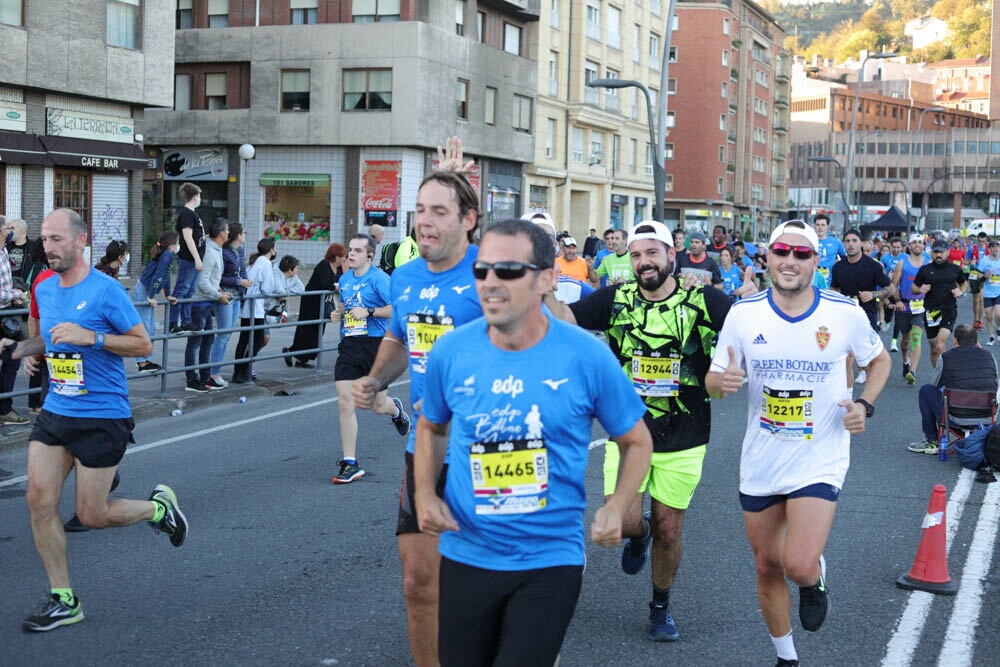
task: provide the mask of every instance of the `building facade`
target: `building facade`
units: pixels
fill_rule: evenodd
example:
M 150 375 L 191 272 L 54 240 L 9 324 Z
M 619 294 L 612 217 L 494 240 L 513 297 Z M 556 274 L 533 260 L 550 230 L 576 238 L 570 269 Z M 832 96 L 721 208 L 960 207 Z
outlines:
M 155 184 L 167 207 L 178 207 L 177 188 L 186 180 L 203 187 L 202 217 L 220 215 L 243 222 L 251 241 L 268 235 L 278 241 L 278 254 L 293 254 L 310 265 L 320 260 L 330 242 L 341 242 L 375 222 L 387 227 L 385 242 L 403 239 L 413 218 L 419 181 L 434 167 L 437 146 L 453 134 L 463 138 L 466 156 L 478 165 L 470 180 L 480 190 L 486 222 L 519 215 L 527 204 L 522 188 L 524 164 L 534 158 L 535 65 L 527 58 L 529 26 L 538 19 L 538 2 L 420 1 L 263 0 L 259 2 L 182 0 L 176 9 L 176 59 L 173 108 L 147 112 L 147 142 L 157 146 Z
M 67 207 L 77 211 L 89 225 L 90 260 L 96 263 L 110 240 L 127 240 L 133 249 L 140 247 L 142 235 L 142 180 L 147 161 L 142 150 L 145 107 L 170 106 L 172 98 L 173 35 L 157 28 L 172 19 L 174 0 L 52 0 L 45 2 L 7 2 L 0 12 L 0 41 L 4 51 L 0 63 L 0 212 L 11 218 L 25 218 L 31 238 L 38 235 L 43 217 L 54 208 Z

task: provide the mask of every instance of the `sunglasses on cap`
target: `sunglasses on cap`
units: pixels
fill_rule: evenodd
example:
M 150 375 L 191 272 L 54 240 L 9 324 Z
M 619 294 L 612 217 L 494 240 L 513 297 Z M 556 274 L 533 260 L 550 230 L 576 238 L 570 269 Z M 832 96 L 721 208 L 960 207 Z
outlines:
M 787 257 L 790 253 L 797 259 L 802 260 L 806 260 L 810 259 L 814 256 L 814 252 L 810 246 L 793 246 L 783 243 L 778 242 L 771 244 L 770 249 L 777 257 Z
M 542 270 L 536 265 L 527 263 L 508 261 L 497 262 L 492 264 L 481 261 L 476 261 L 473 266 L 473 273 L 476 280 L 485 280 L 490 270 L 492 269 L 497 278 L 502 281 L 516 280 L 522 278 L 529 270 L 534 271 Z

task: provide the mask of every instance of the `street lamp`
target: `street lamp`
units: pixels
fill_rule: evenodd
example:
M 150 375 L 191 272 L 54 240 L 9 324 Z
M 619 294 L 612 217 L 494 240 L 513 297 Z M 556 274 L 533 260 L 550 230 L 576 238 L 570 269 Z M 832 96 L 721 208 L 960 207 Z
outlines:
M 810 156 L 807 161 L 821 163 L 832 163 L 836 168 L 836 172 L 841 184 L 841 201 L 843 205 L 848 207 L 844 213 L 844 228 L 846 231 L 850 216 L 850 206 L 844 191 L 844 168 L 836 158 L 825 156 Z
M 246 189 L 245 182 L 247 166 L 247 162 L 255 157 L 256 150 L 252 144 L 247 143 L 241 145 L 238 150 L 238 154 L 241 159 L 241 170 L 239 187 L 240 199 L 240 219 L 244 229 L 248 229 L 247 222 L 247 213 L 245 207 L 245 201 Z
M 634 80 L 614 79 L 591 79 L 586 85 L 592 88 L 599 88 L 618 89 L 632 87 L 640 89 L 645 97 L 647 109 L 647 116 L 650 138 L 650 149 L 652 153 L 654 185 L 654 219 L 661 222 L 664 218 L 665 170 L 662 162 L 658 159 L 656 150 L 658 145 L 656 138 L 650 91 L 642 83 Z
M 911 142 L 910 150 L 907 191 L 906 211 L 907 215 L 907 238 L 909 238 L 911 227 L 910 204 L 912 200 L 913 190 L 913 171 L 914 157 L 916 145 L 921 145 L 920 136 L 922 122 L 925 114 L 929 112 L 938 113 L 946 111 L 943 107 L 930 107 L 920 111 L 917 128 L 917 142 L 914 146 Z
M 847 148 L 846 181 L 846 192 L 851 193 L 853 172 L 852 165 L 854 152 L 853 147 L 856 120 L 861 88 L 864 80 L 865 64 L 872 59 L 888 59 L 896 56 L 898 54 L 894 53 L 882 53 L 870 54 L 863 60 L 859 71 L 853 108 Z M 851 207 L 851 202 L 847 202 L 849 212 Z

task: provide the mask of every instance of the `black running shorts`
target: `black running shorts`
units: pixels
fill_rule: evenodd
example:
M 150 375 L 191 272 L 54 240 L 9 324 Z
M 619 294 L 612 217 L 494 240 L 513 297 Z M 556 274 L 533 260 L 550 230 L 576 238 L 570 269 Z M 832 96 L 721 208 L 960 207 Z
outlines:
M 368 375 L 374 364 L 378 349 L 382 341 L 382 337 L 354 336 L 352 337 L 344 337 L 340 342 L 338 348 L 338 355 L 335 367 L 335 381 L 352 381 Z
M 414 498 L 415 491 L 413 454 L 406 452 L 405 457 L 405 467 L 400 494 L 400 504 L 399 508 L 396 535 L 411 533 L 420 533 Z M 436 493 L 439 497 L 443 497 L 448 469 L 448 464 L 444 464 L 436 486 Z
M 82 465 L 89 468 L 107 468 L 117 466 L 123 457 L 128 443 L 134 441 L 132 434 L 134 423 L 133 418 L 88 418 L 70 417 L 56 414 L 43 409 L 34 424 L 28 441 L 38 441 L 46 445 L 66 447 Z

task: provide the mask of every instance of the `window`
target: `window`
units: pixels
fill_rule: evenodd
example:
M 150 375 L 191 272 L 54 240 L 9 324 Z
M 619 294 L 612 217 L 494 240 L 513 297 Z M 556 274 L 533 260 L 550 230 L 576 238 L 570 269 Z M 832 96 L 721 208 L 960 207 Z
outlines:
M 91 172 L 66 171 L 56 169 L 54 176 L 54 208 L 68 208 L 78 213 L 89 226 L 91 203 Z
M 572 145 L 571 158 L 574 163 L 582 163 L 583 159 L 583 154 L 584 132 L 582 128 L 574 127 L 572 133 Z
M 765 161 L 763 157 L 757 156 L 753 156 L 752 165 L 753 171 L 764 173 L 765 171 Z
M 677 80 L 674 78 L 669 78 L 668 81 L 668 94 L 671 95 L 676 94 L 677 90 Z
M 456 35 L 464 36 L 464 24 L 465 0 L 455 0 L 455 8 L 456 30 Z
M 305 111 L 310 109 L 310 70 L 281 70 L 281 111 Z
M 721 85 L 721 96 L 724 100 L 728 98 L 728 85 L 726 82 L 722 82 Z
M 141 49 L 141 31 L 142 17 L 141 0 L 107 0 L 107 27 L 106 40 L 108 45 L 132 49 Z
M 619 108 L 618 89 L 609 88 L 605 90 L 605 108 L 616 112 Z M 611 69 L 606 70 L 605 78 L 615 80 L 620 79 L 620 74 L 617 70 Z
M 546 134 L 545 157 L 550 158 L 554 157 L 554 150 L 556 138 L 557 126 L 557 119 L 548 118 L 546 122 Z
M 674 143 L 665 143 L 665 160 L 674 160 Z
M 674 192 L 674 178 L 673 174 L 665 174 L 665 192 Z
M 729 49 L 724 49 L 721 53 L 721 65 L 728 67 L 729 65 Z
M 720 114 L 719 119 L 719 129 L 723 131 L 727 130 L 726 129 L 726 114 Z
M 671 46 L 669 52 L 668 62 L 672 64 L 678 61 L 678 46 Z
M 754 98 L 754 109 L 755 113 L 767 116 L 768 112 L 768 108 L 766 100 L 759 98 Z
M 178 0 L 177 3 L 175 29 L 189 29 L 193 28 L 193 17 L 192 0 Z M 1 7 L 5 0 L 0 0 Z
M 674 128 L 676 123 L 676 111 L 668 111 L 666 119 L 666 128 Z
M 719 177 L 717 183 L 717 194 L 723 194 L 725 190 L 725 185 L 724 178 Z
M 532 127 L 532 99 L 526 96 L 515 94 L 514 99 L 512 123 L 512 128 L 518 131 L 531 133 Z
M 212 73 L 205 75 L 205 103 L 204 108 L 211 110 L 226 109 L 226 93 L 227 75 L 224 73 Z
M 649 61 L 649 68 L 657 71 L 660 67 L 660 36 L 651 32 L 649 39 L 649 47 L 648 51 Z
M 636 173 L 636 166 L 638 146 L 638 141 L 635 139 L 630 139 L 630 147 L 628 167 L 628 171 L 632 174 Z
M 762 128 L 758 127 L 754 127 L 753 132 L 753 141 L 760 143 L 767 143 L 767 136 L 766 131 Z
M 486 17 L 484 12 L 477 12 L 477 38 L 479 42 L 483 42 L 484 26 Z
M 175 74 L 174 97 L 174 109 L 180 111 L 190 110 L 191 98 L 191 76 L 188 74 Z
M 596 131 L 591 131 L 590 154 L 590 165 L 599 164 L 603 161 L 603 134 Z
M 723 23 L 723 28 L 722 32 L 726 35 L 730 35 L 730 19 L 724 16 Z
M 356 23 L 389 22 L 398 22 L 400 19 L 400 0 L 353 0 L 352 5 L 352 20 Z
M 677 31 L 679 30 L 679 18 L 677 14 L 674 14 L 672 18 L 672 31 L 676 32 Z
M 207 11 L 209 28 L 227 28 L 229 24 L 228 20 L 229 6 L 228 0 L 208 0 L 208 6 Z
M 468 101 L 469 81 L 462 79 L 457 79 L 456 100 L 457 105 L 456 110 L 457 117 L 461 119 L 468 119 Z
M 343 70 L 343 110 L 392 110 L 392 69 L 360 69 L 360 70 Z
M 725 146 L 719 146 L 719 152 L 718 154 L 719 158 L 718 158 L 720 163 L 725 161 Z
M 495 125 L 496 105 L 496 97 L 497 89 L 492 87 L 486 87 L 484 101 L 485 107 L 484 118 L 484 122 L 489 125 Z
M 755 79 L 756 83 L 766 88 L 769 86 L 769 75 L 765 72 L 759 69 L 755 69 Z
M 646 145 L 645 168 L 645 175 L 649 176 L 653 176 L 653 171 L 654 157 L 652 148 L 651 144 L 647 142 Z
M 585 62 L 585 79 L 584 77 L 585 90 L 584 94 L 586 103 L 595 105 L 599 103 L 599 89 L 587 86 L 589 82 L 598 78 L 599 65 L 595 62 L 589 60 Z
M 601 39 L 600 12 L 600 0 L 588 0 L 586 11 L 586 33 L 587 37 L 599 40 Z
M 559 4 L 560 0 L 551 0 L 551 7 L 550 11 L 551 21 L 550 20 L 552 29 L 559 29 L 560 23 Z
M 621 22 L 621 10 L 613 6 L 609 6 L 607 12 L 607 37 L 606 42 L 609 47 L 616 49 L 621 49 L 621 44 L 620 26 Z
M 516 55 L 520 55 L 520 46 L 522 29 L 518 26 L 504 22 L 504 51 Z
M 291 24 L 295 25 L 316 24 L 318 20 L 318 0 L 291 0 L 290 4 L 291 14 Z
M 549 95 L 554 97 L 558 96 L 558 55 L 555 51 L 550 51 L 549 58 Z
M 636 64 L 640 62 L 640 58 L 641 50 L 640 46 L 641 42 L 641 26 L 635 23 L 633 33 L 633 60 Z

